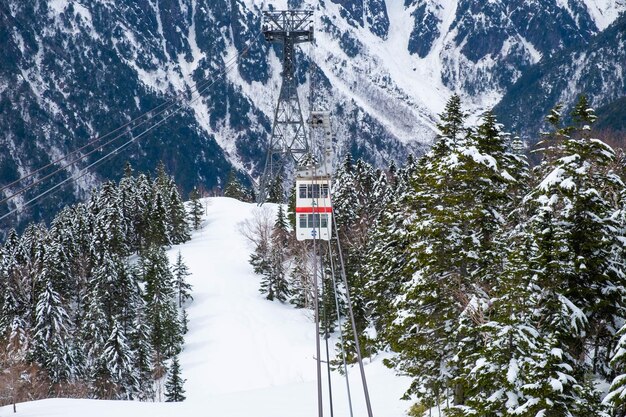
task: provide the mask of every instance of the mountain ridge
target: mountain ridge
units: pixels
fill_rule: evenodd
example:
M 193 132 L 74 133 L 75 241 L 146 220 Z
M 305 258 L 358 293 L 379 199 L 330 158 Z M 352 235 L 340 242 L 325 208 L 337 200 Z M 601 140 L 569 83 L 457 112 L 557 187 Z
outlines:
M 127 160 L 138 170 L 150 171 L 162 160 L 186 193 L 196 186 L 219 192 L 232 168 L 246 176 L 257 177 L 263 168 L 265 150 L 280 84 L 280 48 L 261 40 L 261 11 L 270 8 L 303 7 L 315 10 L 316 45 L 298 47 L 297 62 L 300 95 L 305 116 L 310 106 L 329 109 L 335 116 L 338 155 L 350 152 L 379 166 L 404 159 L 408 153 L 420 153 L 430 145 L 436 133 L 437 118 L 450 94 L 459 92 L 472 115 L 490 109 L 527 68 L 565 46 L 584 43 L 626 8 L 623 0 L 550 1 L 546 2 L 492 1 L 480 9 L 469 0 L 423 0 L 387 1 L 334 0 L 325 2 L 240 0 L 144 0 L 116 3 L 100 0 L 88 4 L 74 0 L 38 0 L 28 3 L 10 0 L 0 5 L 0 42 L 4 58 L 0 64 L 0 129 L 5 150 L 0 156 L 0 181 L 7 183 L 74 150 L 168 100 L 189 100 L 196 85 L 211 81 L 211 89 L 154 132 L 126 149 L 123 155 L 95 168 L 75 185 L 64 186 L 58 194 L 3 224 L 4 228 L 21 221 L 46 219 L 66 203 L 84 198 L 91 186 L 107 179 L 118 179 Z M 39 190 L 70 177 L 108 152 L 104 148 L 56 175 Z M 37 194 L 35 190 L 0 209 L 5 213 Z M 536 28 L 546 24 L 549 30 L 545 43 Z M 237 65 L 223 78 L 218 77 L 234 58 Z M 8 196 L 15 187 L 3 191 Z M 522 25 L 526 16 L 531 24 Z

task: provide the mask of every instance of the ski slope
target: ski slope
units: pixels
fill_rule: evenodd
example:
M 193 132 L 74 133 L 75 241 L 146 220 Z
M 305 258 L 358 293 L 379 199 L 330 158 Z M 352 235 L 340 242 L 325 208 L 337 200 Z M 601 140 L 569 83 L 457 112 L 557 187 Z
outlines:
M 296 309 L 289 305 L 266 301 L 259 292 L 259 277 L 254 274 L 248 260 L 252 247 L 239 232 L 239 223 L 253 216 L 257 206 L 226 198 L 211 198 L 206 200 L 207 214 L 202 227 L 186 244 L 171 248 L 169 255 L 173 263 L 179 250 L 192 274 L 188 280 L 193 286 L 194 301 L 188 306 L 189 328 L 180 358 L 187 398 L 185 402 L 179 403 L 51 399 L 19 404 L 15 415 L 10 406 L 0 408 L 0 416 L 39 417 L 207 417 L 317 417 L 315 342 L 315 331 L 310 312 Z M 398 377 L 383 365 L 380 356 L 365 365 L 374 417 L 402 417 L 410 403 L 399 400 L 410 382 L 407 378 Z M 347 400 L 345 379 L 335 373 L 332 380 L 335 416 L 350 416 Z M 349 372 L 355 416 L 367 416 L 358 367 L 351 367 Z M 324 403 L 328 405 L 326 375 L 324 371 Z M 331 416 L 327 408 L 324 415 Z

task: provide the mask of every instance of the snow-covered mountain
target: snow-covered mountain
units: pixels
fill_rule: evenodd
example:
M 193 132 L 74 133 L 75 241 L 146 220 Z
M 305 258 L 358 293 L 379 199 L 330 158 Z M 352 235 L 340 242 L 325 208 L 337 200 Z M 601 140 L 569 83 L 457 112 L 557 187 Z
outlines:
M 339 153 L 351 152 L 379 165 L 426 147 L 433 138 L 437 116 L 452 92 L 460 93 L 468 110 L 476 114 L 493 106 L 526 69 L 564 49 L 585 46 L 594 35 L 609 26 L 626 7 L 625 0 L 555 0 L 539 1 L 495 0 L 480 3 L 470 0 L 277 0 L 145 0 L 112 2 L 107 0 L 6 0 L 0 4 L 0 139 L 4 145 L 0 157 L 0 181 L 6 183 L 88 143 L 89 139 L 103 135 L 171 98 L 185 102 L 183 111 L 127 148 L 108 163 L 95 165 L 90 175 L 22 215 L 36 220 L 87 191 L 93 183 L 120 176 L 126 159 L 141 171 L 151 169 L 162 159 L 186 192 L 198 184 L 208 189 L 220 186 L 233 166 L 255 177 L 262 170 L 265 143 L 269 134 L 280 83 L 280 48 L 267 44 L 260 33 L 262 9 L 313 8 L 316 45 L 303 45 L 298 51 L 298 69 L 304 112 L 309 110 L 309 91 L 313 85 L 313 105 L 330 109 L 335 116 Z M 56 182 L 93 162 L 125 140 L 121 138 L 55 176 Z M 203 98 L 188 103 L 199 87 Z M 224 79 L 217 75 L 237 61 Z
M 624 100 L 626 93 L 626 73 L 624 66 L 626 59 L 626 14 L 623 14 L 603 32 L 590 39 L 589 43 L 558 52 L 551 57 L 543 60 L 537 65 L 527 70 L 524 74 L 506 93 L 495 109 L 501 122 L 518 134 L 528 139 L 537 138 L 541 129 L 545 127 L 544 118 L 553 107 L 560 103 L 564 104 L 567 114 L 581 93 L 587 94 L 592 106 L 600 110 L 600 127 L 604 129 L 623 130 Z M 612 118 L 616 118 L 614 122 L 607 121 Z
M 312 417 L 317 415 L 315 344 L 315 328 L 310 311 L 298 310 L 291 305 L 267 301 L 259 291 L 259 276 L 254 274 L 247 260 L 253 248 L 239 232 L 239 223 L 254 216 L 258 206 L 226 198 L 212 198 L 204 201 L 207 213 L 201 230 L 193 235 L 192 240 L 168 251 L 173 262 L 179 251 L 192 274 L 187 281 L 193 285 L 193 300 L 188 307 L 189 328 L 180 357 L 186 400 L 180 403 L 53 399 L 17 404 L 17 417 L 85 417 L 140 417 L 203 416 Z M 411 403 L 399 400 L 410 383 L 409 378 L 399 377 L 382 365 L 382 355 L 367 361 L 365 368 L 372 400 L 372 407 L 376 417 L 401 417 Z M 333 373 L 333 398 L 336 414 L 348 415 L 346 384 L 341 374 Z M 349 373 L 355 415 L 366 415 L 358 367 L 351 367 Z M 12 414 L 12 406 L 0 407 L 0 415 Z M 276 209 L 271 205 L 265 205 L 263 210 Z M 325 379 L 324 394 L 328 390 Z

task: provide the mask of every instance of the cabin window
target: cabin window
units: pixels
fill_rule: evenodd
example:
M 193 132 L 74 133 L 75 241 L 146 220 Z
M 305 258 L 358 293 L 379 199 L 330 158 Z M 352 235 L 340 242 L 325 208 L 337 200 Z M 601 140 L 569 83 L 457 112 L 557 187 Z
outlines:
M 300 214 L 300 228 L 328 228 L 328 214 L 324 213 L 322 214 L 314 213 L 309 214 Z
M 328 184 L 301 184 L 299 187 L 299 198 L 309 198 L 313 199 L 318 198 L 328 198 L 329 194 L 329 188 Z

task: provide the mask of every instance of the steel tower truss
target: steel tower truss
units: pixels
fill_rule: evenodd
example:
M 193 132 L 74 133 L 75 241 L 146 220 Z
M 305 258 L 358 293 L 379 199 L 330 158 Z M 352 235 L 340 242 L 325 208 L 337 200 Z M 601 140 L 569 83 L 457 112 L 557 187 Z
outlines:
M 275 111 L 271 137 L 269 144 L 264 174 L 261 180 L 258 198 L 260 203 L 264 202 L 267 186 L 280 172 L 286 163 L 293 160 L 297 164 L 304 155 L 309 153 L 309 145 L 297 90 L 297 80 L 295 74 L 295 45 L 307 42 L 312 42 L 314 38 L 312 18 L 314 12 L 310 11 L 283 10 L 285 11 L 263 11 L 263 32 L 265 39 L 269 42 L 282 43 L 283 49 L 282 74 L 282 83 L 278 100 Z

